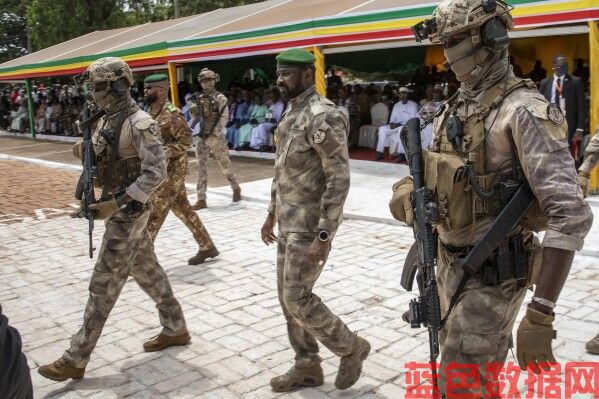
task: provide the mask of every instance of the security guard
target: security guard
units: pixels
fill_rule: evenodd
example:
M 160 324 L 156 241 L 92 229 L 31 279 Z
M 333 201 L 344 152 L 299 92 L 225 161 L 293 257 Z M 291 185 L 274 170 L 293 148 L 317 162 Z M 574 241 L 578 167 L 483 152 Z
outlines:
M 205 67 L 199 74 L 198 79 L 204 91 L 198 96 L 197 109 L 191 112 L 198 115 L 202 121 L 201 130 L 196 145 L 196 155 L 198 163 L 197 201 L 192 208 L 199 210 L 207 207 L 206 199 L 207 179 L 207 163 L 210 152 L 213 154 L 223 173 L 230 183 L 233 193 L 232 201 L 237 202 L 241 200 L 241 190 L 233 173 L 225 137 L 226 133 L 226 126 L 229 116 L 226 97 L 215 89 L 215 85 L 220 79 L 219 75 Z
M 296 354 L 294 366 L 286 374 L 271 379 L 271 388 L 277 392 L 287 392 L 303 386 L 319 386 L 323 384 L 323 372 L 319 362 L 317 339 L 341 359 L 335 384 L 338 389 L 347 389 L 359 379 L 364 359 L 369 355 L 370 345 L 366 340 L 354 334 L 312 291 L 331 249 L 331 242 L 343 217 L 342 210 L 350 185 L 347 137 L 349 126 L 348 117 L 331 102 L 317 93 L 314 86 L 315 58 L 311 53 L 302 49 L 290 49 L 277 56 L 278 85 L 283 98 L 290 103 L 279 125 L 275 171 L 267 217 L 261 232 L 262 240 L 268 245 L 278 241 L 277 264 L 277 281 L 279 298 L 287 323 L 289 340 Z M 276 221 L 279 227 L 279 239 L 273 233 Z
M 599 161 L 599 128 L 598 128 L 586 148 L 584 156 L 584 162 L 580 167 L 578 173 L 580 185 L 586 198 L 590 176 L 590 174 Z M 586 343 L 586 350 L 591 353 L 599 355 L 599 333 L 593 339 Z
M 514 26 L 508 5 L 500 0 L 445 0 L 438 7 L 431 18 L 413 28 L 419 40 L 428 39 L 443 46 L 446 58 L 461 85 L 457 94 L 449 100 L 442 114 L 435 119 L 435 137 L 425 157 L 425 184 L 433 193 L 439 212 L 436 228 L 439 237 L 437 275 L 442 317 L 446 316 L 450 303 L 454 305 L 440 334 L 441 352 L 440 387 L 448 398 L 467 393 L 476 397 L 487 397 L 485 363 L 503 363 L 512 344 L 512 328 L 525 295 L 526 287 L 536 282 L 533 298 L 519 327 L 517 337 L 517 355 L 520 366 L 538 372 L 544 361 L 555 362 L 552 351 L 554 308 L 571 266 L 575 251 L 580 250 L 592 222 L 592 213 L 583 198 L 567 143 L 565 118 L 555 106 L 549 105 L 531 81 L 515 78 L 509 62 L 507 31 Z M 521 182 L 528 182 L 536 201 L 526 217 L 515 227 L 484 265 L 479 275 L 464 277 L 465 286 L 460 287 L 464 271 L 455 261 L 467 254 L 493 222 L 506 202 L 501 189 L 505 182 Z M 395 185 L 390 208 L 396 218 L 409 224 L 413 219 L 410 198 L 412 178 L 406 178 Z M 467 367 L 477 364 L 481 383 L 475 386 L 451 385 L 460 391 L 447 389 L 450 383 L 457 384 L 444 373 L 451 362 Z M 532 230 L 545 230 L 538 280 L 533 265 L 537 249 L 533 244 Z M 457 303 L 451 299 L 457 291 Z
M 191 131 L 181 111 L 168 100 L 169 81 L 166 74 L 156 74 L 146 77 L 144 81 L 145 103 L 150 105 L 148 111 L 153 119 L 158 123 L 167 161 L 167 180 L 154 193 L 151 198 L 152 208 L 148 224 L 148 229 L 154 241 L 170 209 L 180 219 L 181 219 L 192 233 L 199 246 L 199 252 L 187 262 L 191 265 L 203 263 L 206 259 L 216 257 L 219 253 L 196 212 L 192 208 L 187 197 L 185 182 L 188 169 L 187 150 L 191 147 L 192 141 Z
M 149 198 L 165 179 L 167 175 L 167 168 L 158 125 L 148 114 L 138 108 L 130 97 L 129 88 L 134 82 L 129 66 L 122 59 L 115 57 L 104 57 L 90 64 L 84 76 L 91 86 L 93 100 L 107 114 L 100 119 L 92 138 L 98 174 L 95 183 L 102 188 L 102 195 L 98 203 L 89 206 L 96 211 L 96 219 L 105 220 L 106 227 L 97 261 L 89 285 L 90 293 L 86 307 L 81 328 L 71 339 L 70 346 L 59 359 L 38 369 L 42 376 L 57 381 L 83 378 L 87 364 L 110 312 L 130 275 L 153 300 L 158 308 L 162 331 L 143 345 L 144 351 L 156 351 L 175 345 L 186 345 L 190 340 L 181 306 L 175 298 L 166 274 L 158 262 L 147 226 L 150 213 L 147 203 Z M 74 146 L 74 154 L 79 158 L 83 157 L 81 140 Z

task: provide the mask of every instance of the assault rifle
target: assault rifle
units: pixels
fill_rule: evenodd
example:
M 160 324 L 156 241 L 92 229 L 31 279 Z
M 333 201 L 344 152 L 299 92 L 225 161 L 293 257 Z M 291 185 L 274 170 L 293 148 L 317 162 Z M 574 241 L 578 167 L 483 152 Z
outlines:
M 437 205 L 433 200 L 433 193 L 426 186 L 424 180 L 424 164 L 421 140 L 420 118 L 411 118 L 402 128 L 400 137 L 408 158 L 410 173 L 412 177 L 414 189 L 411 194 L 411 201 L 414 213 L 413 229 L 417 251 L 416 264 L 412 267 L 404 267 L 401 279 L 401 284 L 404 289 L 411 291 L 415 272 L 418 270 L 417 280 L 419 291 L 419 297 L 410 301 L 409 310 L 404 316 L 404 320 L 410 323 L 412 328 L 418 328 L 424 325 L 428 330 L 431 368 L 433 380 L 433 397 L 440 397 L 436 364 L 436 360 L 439 354 L 439 337 L 438 333 L 441 326 L 440 306 L 435 269 L 437 262 L 437 235 L 433 231 L 433 225 L 438 219 L 438 212 Z
M 89 255 L 92 259 L 94 249 L 92 239 L 92 234 L 94 227 L 94 222 L 95 212 L 88 206 L 96 202 L 94 187 L 94 180 L 97 176 L 97 172 L 92 137 L 91 125 L 105 114 L 102 110 L 92 116 L 89 106 L 84 106 L 76 123 L 78 131 L 83 137 L 83 149 L 82 160 L 83 170 L 78 182 L 75 194 L 76 198 L 81 201 L 82 206 L 80 211 L 77 216 L 88 220 L 89 250 Z

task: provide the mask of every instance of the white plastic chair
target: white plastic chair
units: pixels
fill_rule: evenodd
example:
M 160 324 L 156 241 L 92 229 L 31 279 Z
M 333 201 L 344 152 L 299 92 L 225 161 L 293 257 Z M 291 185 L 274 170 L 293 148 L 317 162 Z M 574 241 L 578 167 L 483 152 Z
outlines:
M 385 125 L 388 123 L 389 115 L 389 108 L 384 103 L 380 102 L 371 107 L 371 114 L 372 124 L 363 126 L 360 128 L 359 135 L 359 147 L 376 148 L 378 137 L 378 128 Z

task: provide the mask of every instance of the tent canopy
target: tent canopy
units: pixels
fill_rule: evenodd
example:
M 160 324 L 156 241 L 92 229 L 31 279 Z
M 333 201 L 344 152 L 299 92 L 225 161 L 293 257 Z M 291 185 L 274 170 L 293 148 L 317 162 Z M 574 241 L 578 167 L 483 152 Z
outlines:
M 202 14 L 119 29 L 93 32 L 19 58 L 0 64 L 0 80 L 74 74 L 83 70 L 96 59 L 105 56 L 121 56 L 134 68 L 177 62 L 224 59 L 248 55 L 267 54 L 291 47 L 325 46 L 380 42 L 394 40 L 414 40 L 409 27 L 431 14 L 437 3 L 422 4 L 416 0 L 343 0 L 270 0 L 259 3 L 217 10 Z M 595 0 L 507 0 L 516 7 L 513 12 L 517 29 L 523 29 L 539 26 L 573 24 L 599 19 L 599 2 Z

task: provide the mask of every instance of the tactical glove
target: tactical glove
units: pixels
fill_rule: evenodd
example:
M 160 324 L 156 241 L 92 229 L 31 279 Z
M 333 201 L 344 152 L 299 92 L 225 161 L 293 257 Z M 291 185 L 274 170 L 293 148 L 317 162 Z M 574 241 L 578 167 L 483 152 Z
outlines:
M 81 139 L 74 144 L 72 151 L 73 151 L 73 154 L 76 158 L 81 160 L 83 155 L 83 140 Z
M 119 207 L 115 198 L 111 199 L 112 200 L 97 203 L 89 205 L 89 208 L 97 211 L 95 218 L 96 219 L 102 220 L 110 218 L 114 214 L 119 211 Z
M 589 179 L 589 175 L 579 170 L 578 174 L 579 182 L 581 186 L 583 194 L 583 195 L 586 199 L 587 194 Z
M 546 369 L 548 363 L 557 363 L 552 352 L 552 341 L 555 337 L 556 331 L 553 330 L 552 322 L 554 321 L 554 316 L 543 313 L 533 309 L 529 305 L 525 316 L 519 326 L 517 333 L 517 357 L 520 367 L 524 370 L 529 366 L 536 375 L 540 371 L 539 367 Z
M 396 183 L 393 187 L 393 195 L 389 205 L 390 210 L 394 218 L 405 223 L 409 226 L 412 226 L 413 222 L 413 212 L 410 195 L 413 190 L 413 181 L 411 177 L 405 177 L 405 178 Z

